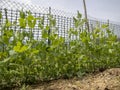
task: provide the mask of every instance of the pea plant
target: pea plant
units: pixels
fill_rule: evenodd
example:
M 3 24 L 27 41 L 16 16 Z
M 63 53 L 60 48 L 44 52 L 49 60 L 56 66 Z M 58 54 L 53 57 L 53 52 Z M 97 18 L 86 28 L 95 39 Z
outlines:
M 65 44 L 65 38 L 57 35 L 56 21 L 53 17 L 52 15 L 48 15 L 49 23 L 48 25 L 44 26 L 44 17 L 34 17 L 30 11 L 25 13 L 22 9 L 20 12 L 20 17 L 18 20 L 19 23 L 14 23 L 18 21 L 16 21 L 12 23 L 6 18 L 5 24 L 0 25 L 0 89 L 7 87 L 13 87 L 20 86 L 25 84 L 29 84 L 39 82 L 52 80 L 62 78 L 70 78 L 75 76 L 80 77 L 88 73 L 91 73 L 97 71 L 101 71 L 101 69 L 105 69 L 115 67 L 120 67 L 120 58 L 119 54 L 120 50 L 119 48 L 120 46 L 120 42 L 117 41 L 117 38 L 115 34 L 109 29 L 108 25 L 102 25 L 100 28 L 99 25 L 95 27 L 94 28 L 92 32 L 88 32 L 86 28 L 82 31 L 81 26 L 83 26 L 86 21 L 78 11 L 78 16 L 73 18 L 75 26 L 75 28 L 71 28 L 68 32 L 69 37 L 66 39 L 69 41 L 68 44 Z M 42 32 L 42 38 L 43 39 L 39 40 L 34 39 L 34 35 L 33 31 L 35 27 L 36 23 Z M 15 26 L 20 28 L 20 29 L 16 31 L 10 28 L 11 26 Z M 75 40 L 73 40 L 69 39 L 73 36 L 77 36 Z M 26 31 L 26 27 L 30 27 L 30 32 Z M 0 11 L 0 21 L 2 18 L 2 14 Z M 39 23 L 36 22 L 38 21 Z

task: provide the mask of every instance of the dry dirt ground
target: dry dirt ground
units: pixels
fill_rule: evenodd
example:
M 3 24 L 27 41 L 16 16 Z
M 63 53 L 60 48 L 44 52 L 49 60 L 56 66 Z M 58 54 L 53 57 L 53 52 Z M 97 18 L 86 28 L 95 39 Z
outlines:
M 89 75 L 85 77 L 84 77 L 81 79 L 75 78 L 67 80 L 63 79 L 52 81 L 48 83 L 34 85 L 30 87 L 32 87 L 32 90 L 120 90 L 120 68 L 114 68 L 112 69 L 108 69 L 102 72 L 100 72 L 96 74 Z

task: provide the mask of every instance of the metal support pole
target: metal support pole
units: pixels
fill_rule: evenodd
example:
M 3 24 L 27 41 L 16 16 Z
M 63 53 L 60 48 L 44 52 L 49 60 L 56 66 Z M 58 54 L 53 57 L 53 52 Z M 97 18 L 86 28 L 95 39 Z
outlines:
M 88 31 L 89 32 L 90 32 L 89 27 L 89 22 L 87 16 L 87 12 L 85 0 L 83 0 L 84 10 L 85 18 L 87 21 L 86 20 L 86 24 Z

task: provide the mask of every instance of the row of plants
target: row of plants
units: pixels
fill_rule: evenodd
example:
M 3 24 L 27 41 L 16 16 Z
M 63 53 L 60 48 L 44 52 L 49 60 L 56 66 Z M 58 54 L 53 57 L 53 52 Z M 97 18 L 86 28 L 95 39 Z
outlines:
M 16 21 L 12 23 L 7 19 L 6 18 L 5 24 L 1 24 L 0 27 L 0 89 L 7 87 L 13 87 L 20 86 L 23 84 L 28 84 L 40 82 L 44 81 L 48 81 L 61 78 L 70 78 L 75 76 L 80 77 L 88 73 L 91 73 L 96 71 L 100 71 L 108 68 L 119 67 L 120 67 L 120 54 L 119 56 L 120 50 L 120 42 L 117 41 L 117 36 L 110 30 L 108 25 L 97 26 L 97 24 L 91 32 L 88 32 L 86 27 L 84 30 L 81 30 L 81 27 L 86 21 L 78 11 L 78 16 L 73 18 L 75 26 L 75 28 L 71 28 L 68 32 L 69 37 L 67 39 L 68 43 L 67 44 L 65 43 L 66 39 L 64 37 L 57 35 L 56 20 L 51 16 L 53 15 L 48 15 L 49 19 L 49 24 L 45 26 L 44 23 L 44 17 L 34 17 L 30 12 L 26 12 L 20 11 L 20 17 L 18 21 L 19 23 L 15 23 L 18 22 Z M 39 28 L 42 32 L 42 38 L 43 39 L 39 40 L 34 39 L 34 36 L 33 31 L 36 24 L 40 27 Z M 11 28 L 11 27 L 15 26 L 20 28 L 20 29 L 16 31 Z M 73 40 L 69 38 L 76 35 L 77 39 Z M 31 28 L 29 32 L 26 31 L 26 27 L 27 27 Z M 0 13 L 0 19 L 2 19 L 2 13 Z

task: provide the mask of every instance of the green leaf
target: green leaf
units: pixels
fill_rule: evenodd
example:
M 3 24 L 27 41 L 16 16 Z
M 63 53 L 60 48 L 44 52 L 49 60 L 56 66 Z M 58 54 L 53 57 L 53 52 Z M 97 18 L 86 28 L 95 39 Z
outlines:
M 4 42 L 4 43 L 8 45 L 9 43 L 9 41 L 13 34 L 13 30 L 4 30 L 4 32 L 2 36 L 2 38 Z
M 0 12 L 0 19 L 2 19 L 2 12 Z
M 107 33 L 110 34 L 112 32 L 109 30 L 107 30 Z
M 47 24 L 46 29 L 46 30 L 50 30 L 50 28 Z
M 22 9 L 20 12 L 20 18 L 25 19 L 25 11 L 24 13 Z
M 40 50 L 32 49 L 32 53 L 35 54 L 37 54 L 39 51 Z
M 7 58 L 2 61 L 0 61 L 0 64 L 3 64 L 9 61 L 11 58 L 9 58 L 11 57 Z
M 95 29 L 95 34 L 99 34 L 101 30 L 98 28 Z
M 77 36 L 78 35 L 78 31 L 77 31 L 72 28 L 71 27 L 68 33 L 71 35 L 72 34 Z
M 10 54 L 11 56 L 17 53 L 13 50 L 10 50 L 9 52 L 9 56 Z
M 75 18 L 73 16 L 74 23 L 76 28 L 79 26 L 79 21 Z
M 19 52 L 20 53 L 25 51 L 29 48 L 28 47 L 27 45 L 21 45 L 23 44 L 19 41 L 18 41 L 16 46 L 13 47 L 13 49 L 15 52 Z
M 45 27 L 40 23 L 39 22 L 38 26 L 41 30 Z
M 55 26 L 56 24 L 56 20 L 54 19 L 50 22 L 52 26 Z
M 48 39 L 46 38 L 48 38 L 48 34 L 47 30 L 42 30 L 42 38 Z
M 113 49 L 109 49 L 109 53 L 111 53 L 112 54 L 114 50 Z
M 104 28 L 108 28 L 109 25 L 108 24 L 104 24 L 100 27 Z
M 82 13 L 81 15 L 79 11 L 77 11 L 77 18 L 80 19 L 82 18 Z
M 34 28 L 36 24 L 36 19 L 35 19 L 31 21 L 28 21 L 28 25 L 30 28 Z
M 73 18 L 74 22 L 77 22 L 77 20 L 74 16 Z
M 30 21 L 35 19 L 34 16 L 33 17 L 30 13 L 27 18 L 27 20 L 29 20 Z
M 30 14 L 29 14 L 27 18 L 27 21 L 28 25 L 30 28 L 34 28 L 36 24 L 36 20 L 37 20 L 35 17 Z
M 11 26 L 11 22 L 7 20 L 6 27 L 10 27 Z
M 26 28 L 26 23 L 27 25 L 26 20 L 27 19 L 20 18 L 19 20 L 19 24 L 20 28 Z
M 59 40 L 55 40 L 52 42 L 52 46 L 56 47 L 59 46 L 60 43 Z
M 60 37 L 59 36 L 59 40 L 61 44 L 65 41 L 64 39 L 66 38 Z

